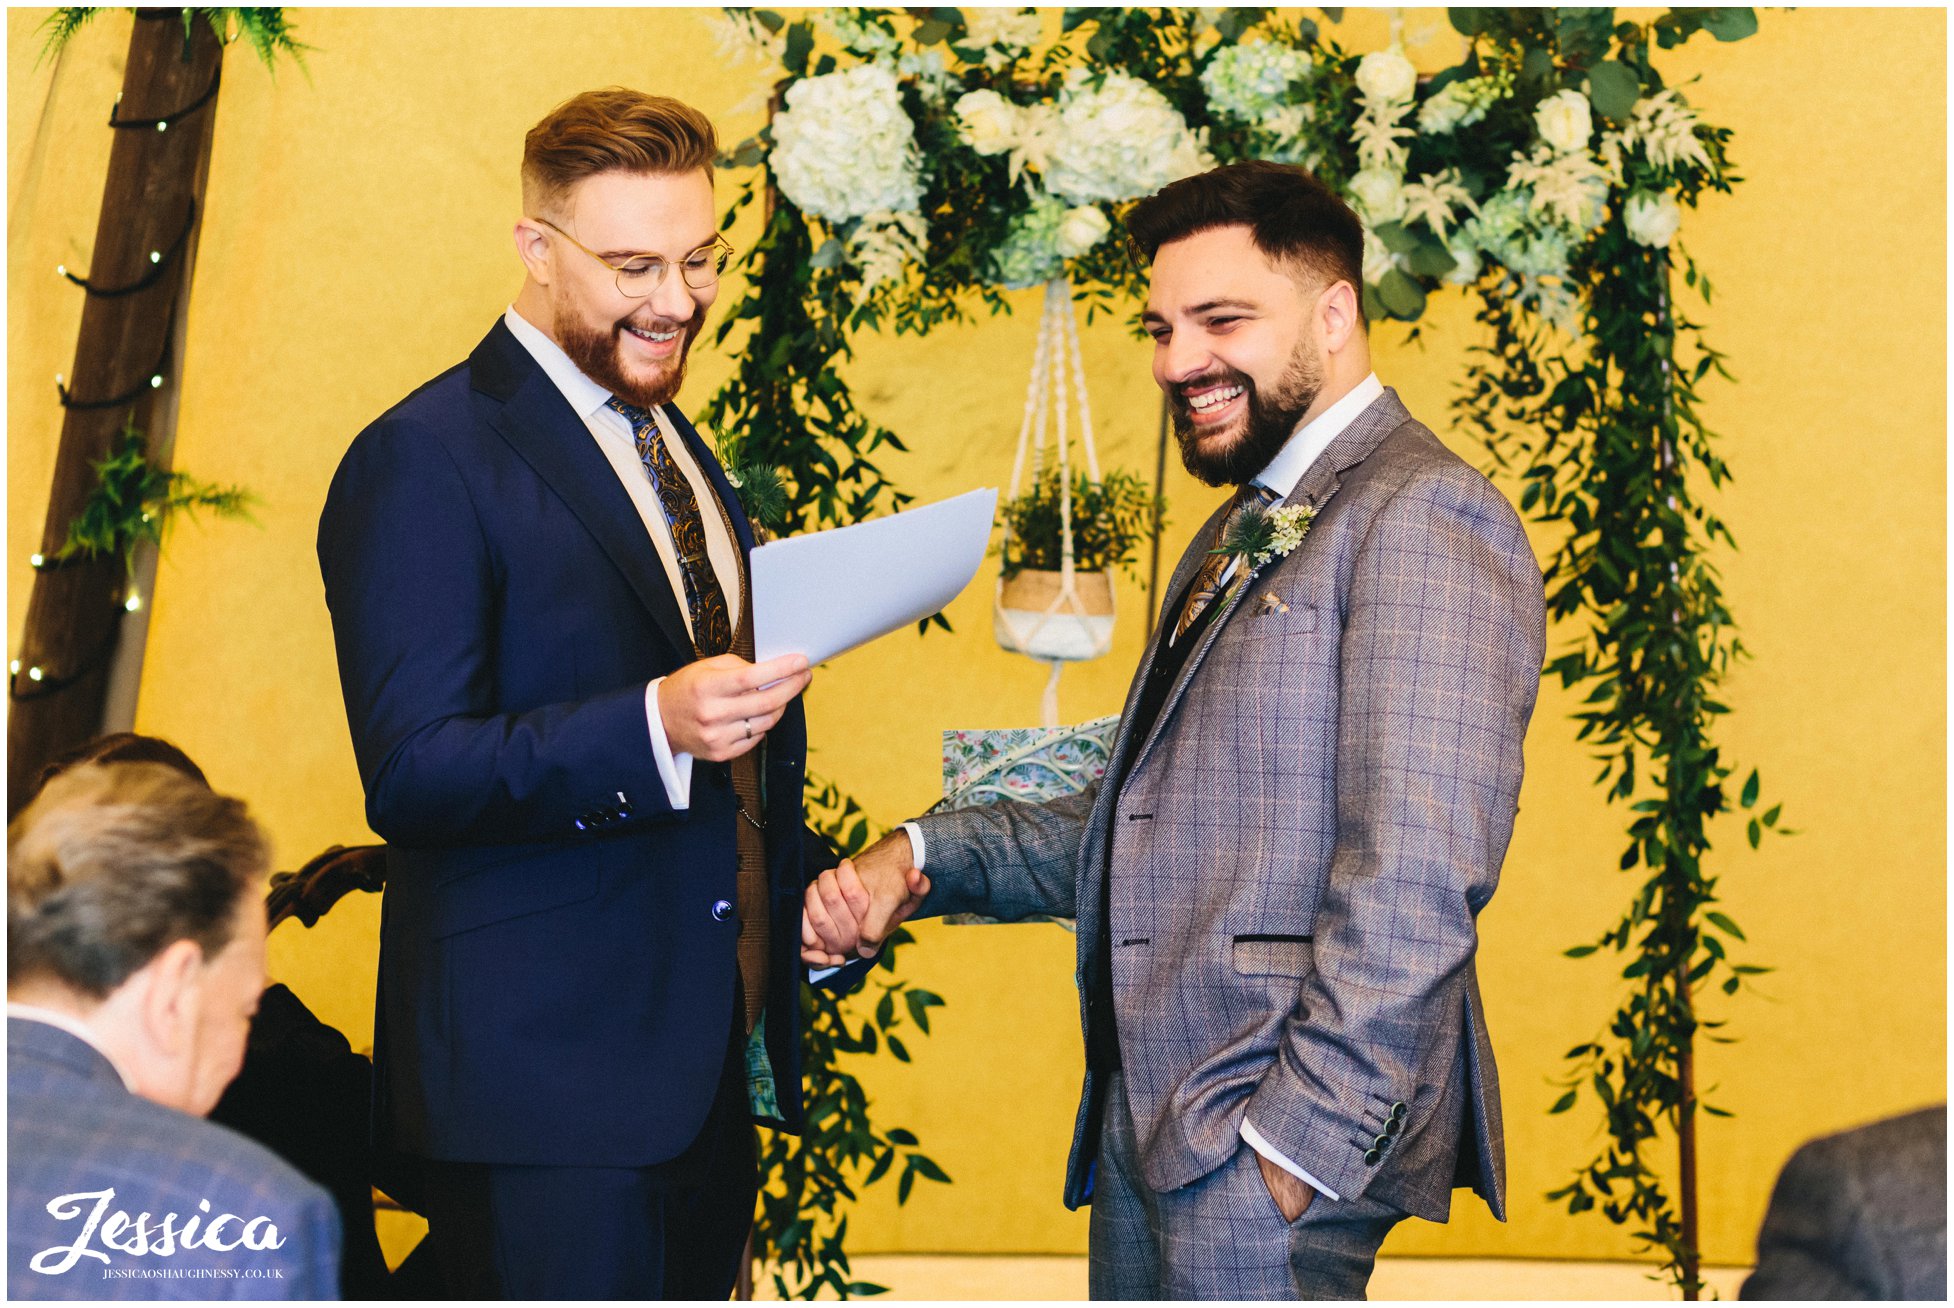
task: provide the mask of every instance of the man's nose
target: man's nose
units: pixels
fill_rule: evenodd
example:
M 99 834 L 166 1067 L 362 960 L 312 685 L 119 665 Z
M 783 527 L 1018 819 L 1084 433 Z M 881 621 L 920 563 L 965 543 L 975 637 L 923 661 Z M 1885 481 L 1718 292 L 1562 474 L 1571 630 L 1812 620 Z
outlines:
M 684 280 L 680 269 L 674 266 L 668 268 L 664 277 L 650 297 L 650 306 L 658 316 L 677 322 L 688 322 L 698 308 L 697 302 Z
M 1198 377 L 1208 370 L 1212 362 L 1211 354 L 1199 340 L 1178 334 L 1157 347 L 1156 374 L 1163 386 L 1178 385 Z

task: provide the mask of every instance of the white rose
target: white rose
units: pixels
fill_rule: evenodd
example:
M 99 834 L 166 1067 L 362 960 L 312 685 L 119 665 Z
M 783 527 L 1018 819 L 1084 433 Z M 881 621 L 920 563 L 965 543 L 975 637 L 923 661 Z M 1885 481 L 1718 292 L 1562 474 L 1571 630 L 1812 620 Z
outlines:
M 1067 210 L 1057 231 L 1056 244 L 1060 253 L 1067 257 L 1076 257 L 1086 254 L 1110 233 L 1110 222 L 1102 210 L 1094 205 L 1084 205 Z
M 1363 234 L 1363 262 L 1361 275 L 1367 284 L 1375 286 L 1396 266 L 1396 256 L 1367 227 Z
M 1355 81 L 1366 100 L 1375 103 L 1392 103 L 1407 102 L 1413 98 L 1417 80 L 1416 69 L 1400 51 L 1395 48 L 1367 54 L 1360 62 Z
M 1624 213 L 1625 226 L 1632 239 L 1646 246 L 1662 248 L 1669 245 L 1679 229 L 1682 216 L 1678 202 L 1668 193 L 1635 192 L 1627 201 Z
M 1536 110 L 1534 120 L 1539 136 L 1556 151 L 1563 154 L 1585 149 L 1592 134 L 1592 116 L 1588 99 L 1578 91 L 1563 90 L 1541 101 Z
M 1011 149 L 1016 142 L 1019 131 L 1019 109 L 994 90 L 976 90 L 963 95 L 955 104 L 962 139 L 980 154 L 991 155 Z
M 1360 215 L 1371 226 L 1403 218 L 1406 206 L 1402 177 L 1392 171 L 1372 168 L 1363 170 L 1351 178 L 1347 188 Z

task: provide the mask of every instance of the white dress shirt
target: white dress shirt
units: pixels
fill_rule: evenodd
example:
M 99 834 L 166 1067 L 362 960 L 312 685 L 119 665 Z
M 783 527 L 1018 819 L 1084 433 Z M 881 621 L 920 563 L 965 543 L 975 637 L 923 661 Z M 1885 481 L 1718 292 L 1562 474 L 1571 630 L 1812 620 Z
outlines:
M 636 449 L 635 438 L 627 419 L 607 404 L 613 393 L 583 374 L 548 334 L 523 319 L 511 305 L 505 312 L 504 324 L 544 371 L 584 423 L 639 513 L 666 573 L 689 633 L 691 617 L 670 526 Z M 739 549 L 719 513 L 703 511 L 705 505 L 718 503 L 716 491 L 661 408 L 656 413 L 670 454 L 686 478 L 701 509 L 709 564 L 726 599 L 730 623 L 736 628 L 740 620 Z M 688 809 L 692 756 L 673 752 L 656 703 L 661 677 L 648 682 L 645 694 L 647 725 L 659 774 L 674 810 Z
M 1252 482 L 1267 487 L 1286 500 L 1322 452 L 1362 412 L 1383 394 L 1384 387 L 1373 372 L 1307 424 L 1300 426 Z M 1274 1147 L 1245 1118 L 1240 1127 L 1241 1138 L 1260 1154 L 1305 1182 L 1325 1197 L 1335 1201 L 1339 1196 Z M 924 835 L 914 821 L 900 824 L 910 839 L 914 865 L 923 870 L 925 862 Z M 1233 576 L 1239 561 L 1231 561 L 1222 574 L 1222 586 Z

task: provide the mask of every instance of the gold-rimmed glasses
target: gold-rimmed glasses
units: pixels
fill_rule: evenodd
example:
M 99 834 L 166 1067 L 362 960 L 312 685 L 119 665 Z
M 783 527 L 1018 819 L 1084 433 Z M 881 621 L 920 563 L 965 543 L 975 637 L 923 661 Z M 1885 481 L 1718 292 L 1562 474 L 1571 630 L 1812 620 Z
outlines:
M 614 263 L 589 248 L 547 219 L 533 218 L 531 220 L 549 228 L 587 255 L 613 271 L 619 293 L 631 298 L 642 298 L 652 293 L 662 282 L 670 265 L 663 257 L 647 254 L 632 255 L 620 263 Z M 686 285 L 693 289 L 704 289 L 715 284 L 735 249 L 717 233 L 711 241 L 689 253 L 679 262 L 680 274 Z

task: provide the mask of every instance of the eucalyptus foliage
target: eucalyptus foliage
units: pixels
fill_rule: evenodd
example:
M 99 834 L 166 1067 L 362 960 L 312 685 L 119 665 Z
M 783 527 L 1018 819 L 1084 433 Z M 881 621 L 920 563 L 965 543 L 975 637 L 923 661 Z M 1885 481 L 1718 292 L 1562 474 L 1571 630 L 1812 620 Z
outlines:
M 920 1149 L 917 1135 L 902 1127 L 883 1127 L 871 1120 L 869 1100 L 857 1077 L 845 1069 L 843 1055 L 874 1055 L 883 1049 L 899 1061 L 910 1062 L 905 1021 L 924 1037 L 930 1032 L 930 1009 L 945 1004 L 941 997 L 876 970 L 867 986 L 848 997 L 814 987 L 802 986 L 803 1067 L 806 1121 L 802 1136 L 766 1131 L 760 1155 L 762 1188 L 754 1235 L 754 1254 L 782 1299 L 813 1299 L 825 1288 L 841 1298 L 882 1293 L 887 1287 L 852 1279 L 846 1249 L 848 1204 L 861 1188 L 897 1177 L 898 1203 L 906 1203 L 918 1179 L 947 1183 L 950 1175 Z M 864 811 L 832 783 L 810 775 L 807 796 L 807 821 L 847 855 L 858 854 L 878 836 Z M 883 957 L 892 970 L 897 950 L 914 939 L 906 928 L 897 931 L 884 946 Z M 871 991 L 880 991 L 868 1018 L 857 1017 L 856 1008 Z

